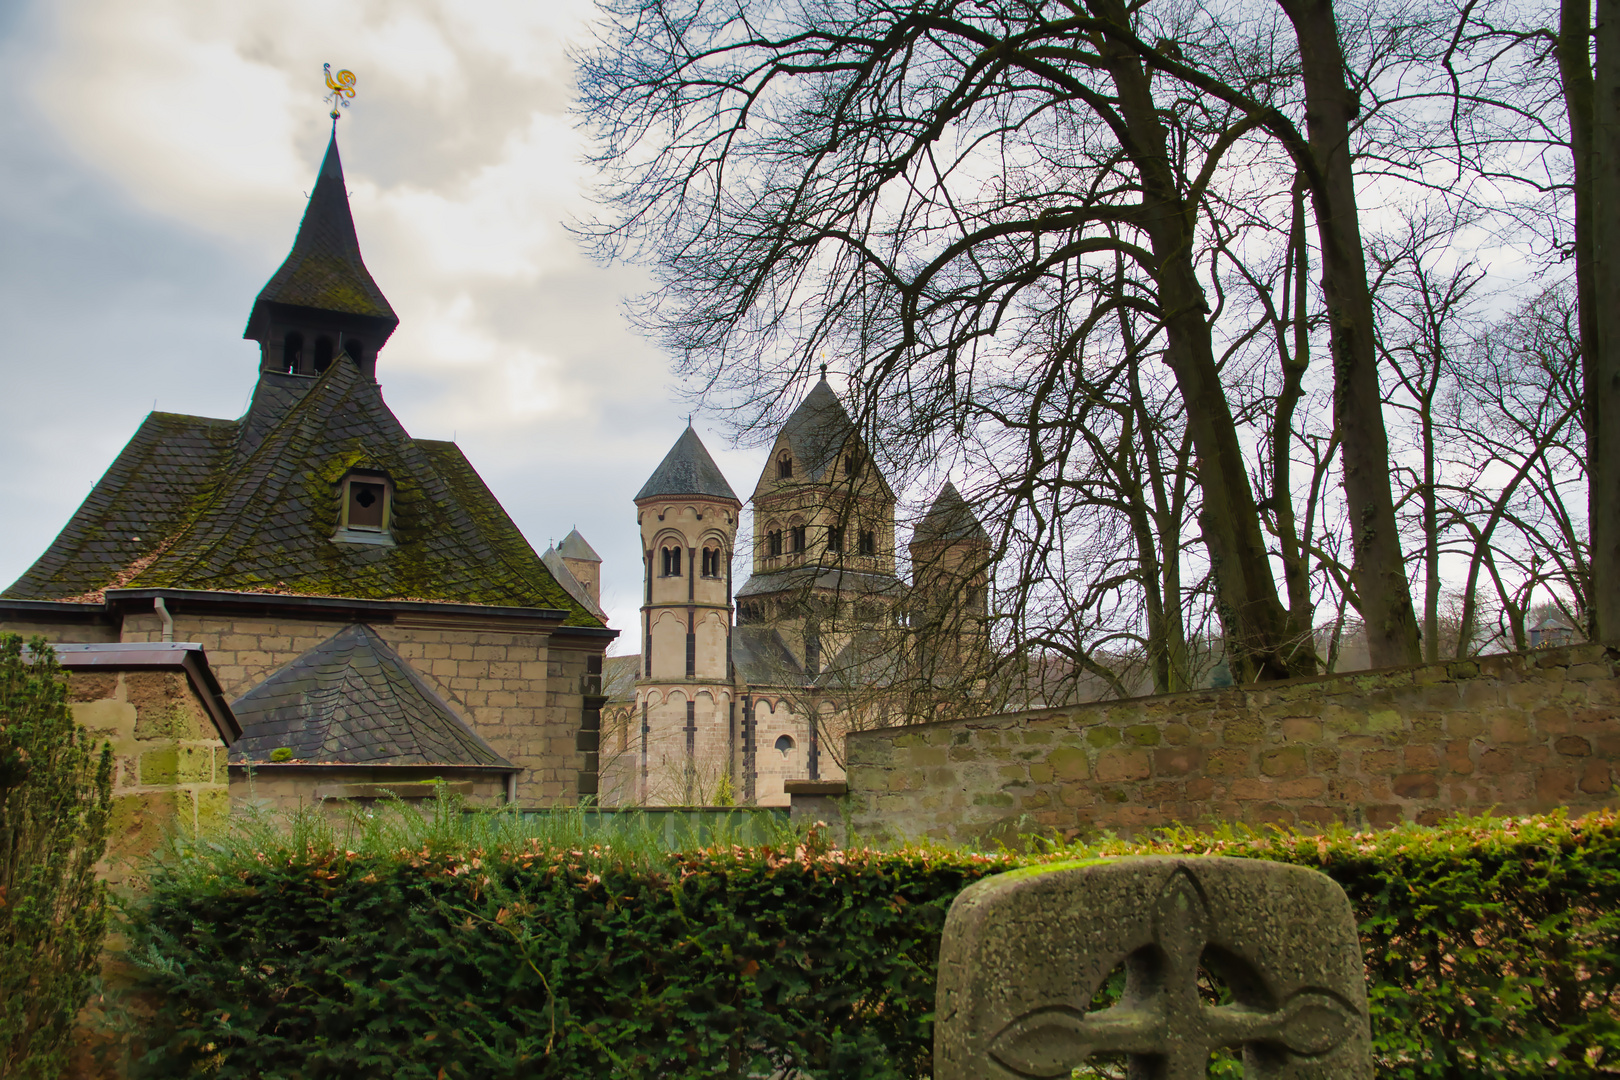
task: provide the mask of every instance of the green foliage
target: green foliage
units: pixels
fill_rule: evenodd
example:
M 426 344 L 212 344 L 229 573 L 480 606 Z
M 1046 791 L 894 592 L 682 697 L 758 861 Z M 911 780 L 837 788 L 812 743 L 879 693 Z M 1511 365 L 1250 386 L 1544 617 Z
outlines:
M 88 998 L 97 971 L 106 924 L 106 891 L 95 875 L 95 865 L 105 852 L 111 803 L 111 753 L 105 745 L 97 756 L 90 738 L 74 722 L 67 702 L 66 681 L 49 646 L 41 639 L 31 640 L 26 653 L 17 635 L 0 635 L 0 1078 L 40 1078 L 61 1075 L 75 1017 Z
M 935 956 L 948 904 L 972 880 L 1023 864 L 1080 855 L 1219 854 L 1294 862 L 1324 870 L 1344 886 L 1361 919 L 1379 1071 L 1395 1077 L 1589 1075 L 1617 1052 L 1615 1001 L 1620 911 L 1620 821 L 1611 813 L 1571 823 L 1560 816 L 1325 836 L 1173 833 L 1143 844 L 1114 841 L 1020 857 L 913 848 L 832 850 L 814 834 L 751 847 L 712 838 L 706 848 L 668 853 L 653 833 L 591 834 L 568 816 L 460 815 L 440 806 L 429 819 L 411 811 L 383 811 L 337 826 L 311 815 L 246 823 L 225 838 L 181 842 L 155 871 L 135 928 L 138 956 L 162 1002 L 145 1064 L 150 1075 L 240 1077 L 738 1077 L 797 1067 L 816 1077 L 912 1077 L 929 1073 Z

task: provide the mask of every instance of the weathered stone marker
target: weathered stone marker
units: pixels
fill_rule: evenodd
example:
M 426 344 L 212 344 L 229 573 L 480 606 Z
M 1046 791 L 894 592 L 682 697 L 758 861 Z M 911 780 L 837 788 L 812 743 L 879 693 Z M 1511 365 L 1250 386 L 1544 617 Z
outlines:
M 941 943 L 936 1011 L 934 1080 L 1067 1077 L 1093 1054 L 1128 1054 L 1133 1079 L 1188 1080 L 1204 1077 L 1211 1049 L 1242 1047 L 1245 1080 L 1269 1078 L 1371 1078 L 1372 1071 L 1363 964 L 1351 906 L 1338 885 L 1322 873 L 1299 867 L 1246 859 L 1153 857 L 1074 863 L 1007 873 L 974 884 L 951 907 Z M 1127 972 L 1123 998 L 1110 1008 L 1087 1011 L 1095 993 L 1121 963 Z M 1236 1003 L 1217 1006 L 1200 1001 L 1197 982 L 1200 966 L 1225 983 Z

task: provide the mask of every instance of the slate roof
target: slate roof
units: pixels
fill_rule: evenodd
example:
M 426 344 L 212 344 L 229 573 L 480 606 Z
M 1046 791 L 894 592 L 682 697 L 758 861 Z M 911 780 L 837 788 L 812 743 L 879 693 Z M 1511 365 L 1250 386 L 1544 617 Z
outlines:
M 128 580 L 145 565 L 193 512 L 196 497 L 213 485 L 228 462 L 238 429 L 234 422 L 159 412 L 150 413 L 48 549 L 3 595 L 7 598 L 49 600 L 100 599 L 99 590 Z
M 541 556 L 541 561 L 557 582 L 574 599 L 605 623 L 606 613 L 564 562 L 559 550 L 555 548 L 548 548 Z
M 781 435 L 787 439 L 794 459 L 796 475 L 810 481 L 820 481 L 836 463 L 839 454 L 855 431 L 855 426 L 826 379 L 821 378 L 784 424 Z
M 290 254 L 256 297 L 244 337 L 256 338 L 268 304 L 273 303 L 383 319 L 397 326 L 398 318 L 363 263 L 353 222 L 334 130 Z
M 328 765 L 413 765 L 485 768 L 516 771 L 516 767 L 499 755 L 369 626 L 354 623 L 278 670 L 231 705 L 244 731 L 232 747 L 231 763 L 270 764 L 272 751 L 285 747 L 292 751 L 292 763 Z
M 823 589 L 866 595 L 880 595 L 899 596 L 906 592 L 906 584 L 892 574 L 878 574 L 811 564 L 768 573 L 751 575 L 734 594 L 738 598 L 796 590 Z
M 756 685 L 803 685 L 804 672 L 777 630 L 767 626 L 739 626 L 734 628 L 732 636 L 732 659 L 737 677 L 744 682 Z
M 740 502 L 693 428 L 688 426 L 635 497 L 635 501 L 662 496 L 708 496 Z
M 352 363 L 343 360 L 317 378 L 247 454 L 238 449 L 247 424 L 159 414 L 150 417 L 42 558 L 3 595 L 21 599 L 70 599 L 113 586 L 260 592 L 562 609 L 566 626 L 601 626 L 601 620 L 559 585 L 454 443 L 411 439 L 383 402 L 379 388 Z M 384 471 L 394 481 L 393 546 L 336 543 L 339 482 L 353 467 Z
M 576 528 L 572 530 L 557 548 L 558 552 L 563 558 L 601 563 L 601 558 L 590 546 Z
M 975 541 L 989 544 L 990 537 L 951 481 L 947 480 L 939 495 L 913 533 L 912 546 L 934 542 L 953 543 L 964 541 Z

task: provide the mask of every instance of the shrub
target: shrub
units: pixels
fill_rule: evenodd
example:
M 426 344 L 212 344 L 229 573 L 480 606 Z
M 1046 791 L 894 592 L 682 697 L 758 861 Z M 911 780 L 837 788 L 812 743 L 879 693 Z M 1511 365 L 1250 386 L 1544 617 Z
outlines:
M 146 1062 L 151 1075 L 469 1077 L 736 1077 L 796 1066 L 817 1077 L 920 1077 L 929 1071 L 935 957 L 946 910 L 968 882 L 1031 860 L 1081 854 L 1212 853 L 1295 862 L 1327 871 L 1345 887 L 1361 919 L 1380 1072 L 1395 1077 L 1585 1074 L 1614 1049 L 1620 825 L 1613 813 L 1569 823 L 1560 816 L 1328 836 L 1172 833 L 1145 843 L 1113 842 L 1019 858 L 915 848 L 892 851 L 828 849 L 813 836 L 753 848 L 724 843 L 672 854 L 630 841 L 584 843 L 552 821 L 543 837 L 496 817 L 462 828 L 441 811 L 435 822 L 404 815 L 339 829 L 305 815 L 280 828 L 251 823 L 224 840 L 182 843 L 157 870 L 134 930 L 152 985 L 163 997 Z
M 75 725 L 67 701 L 65 677 L 46 642 L 36 638 L 25 651 L 17 635 L 0 635 L 0 1078 L 55 1077 L 63 1070 L 75 1017 L 88 998 L 96 974 L 106 926 L 106 896 L 94 868 L 105 852 L 111 800 L 111 753 L 106 745 L 95 755 L 90 737 Z

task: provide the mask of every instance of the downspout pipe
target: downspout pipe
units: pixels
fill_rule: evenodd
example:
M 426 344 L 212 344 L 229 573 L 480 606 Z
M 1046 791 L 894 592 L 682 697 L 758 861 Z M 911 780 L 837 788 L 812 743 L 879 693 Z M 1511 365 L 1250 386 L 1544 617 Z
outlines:
M 153 604 L 154 610 L 160 618 L 162 623 L 162 630 L 161 641 L 165 643 L 172 643 L 174 639 L 174 621 L 167 607 L 164 598 L 160 597 L 154 597 Z

